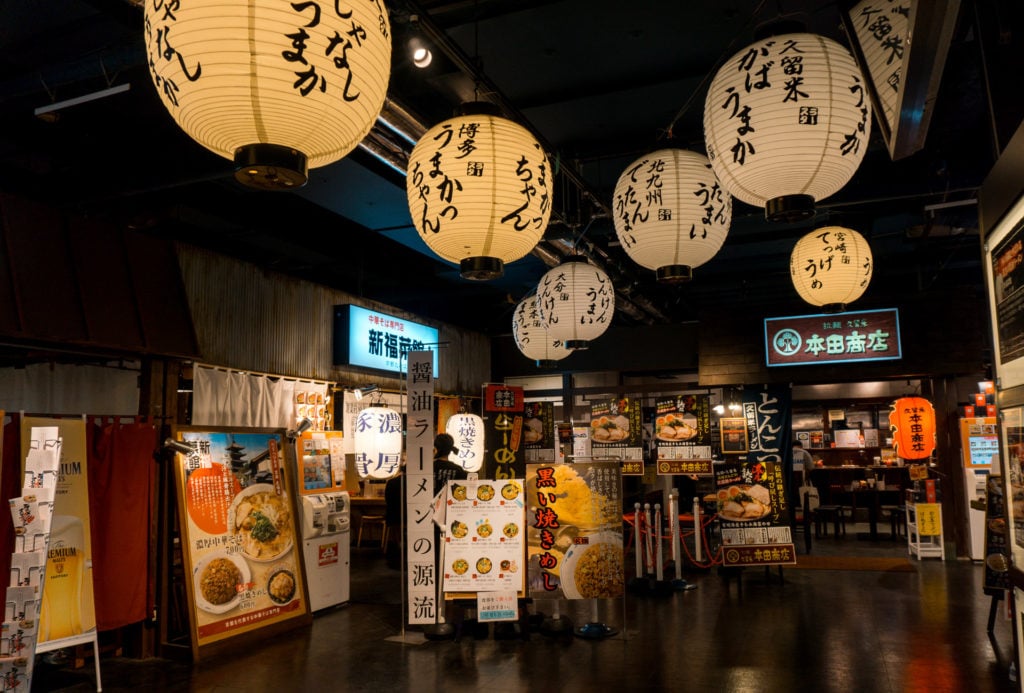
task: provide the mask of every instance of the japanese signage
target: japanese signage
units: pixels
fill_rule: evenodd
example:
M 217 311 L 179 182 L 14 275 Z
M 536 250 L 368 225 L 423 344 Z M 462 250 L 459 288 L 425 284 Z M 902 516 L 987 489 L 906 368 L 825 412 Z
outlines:
M 910 0 L 862 0 L 851 9 L 849 13 L 864 60 L 866 70 L 875 86 L 875 91 L 881 111 L 880 115 L 889 126 L 882 131 L 889 133 L 895 133 L 899 120 L 899 97 L 902 79 L 905 44 L 909 42 L 909 17 L 911 4 Z
M 1009 558 L 1009 548 L 1007 544 L 1007 527 L 1006 510 L 1002 486 L 1003 478 L 999 475 L 992 475 L 987 478 L 985 496 L 986 500 L 985 517 L 986 523 L 984 533 L 985 557 L 985 569 L 984 588 L 986 593 L 1008 589 L 1010 585 L 1008 572 Z
M 742 407 L 748 433 L 748 454 L 734 462 L 715 469 L 718 515 L 724 549 L 724 566 L 795 564 L 795 550 L 792 542 L 786 461 L 790 447 L 790 396 L 787 388 L 766 388 L 758 390 L 744 389 Z
M 488 384 L 483 388 L 483 412 L 485 423 L 485 438 L 486 458 L 482 474 L 486 478 L 498 480 L 502 479 L 523 478 L 525 474 L 524 425 L 524 391 L 522 387 Z
M 495 481 L 450 481 L 447 488 L 444 538 L 445 544 L 443 574 L 444 592 L 522 591 L 525 573 L 524 556 L 524 492 L 522 480 L 511 479 Z
M 941 521 L 940 504 L 932 502 L 926 503 L 917 503 L 915 507 L 916 512 L 918 535 L 922 537 L 937 536 L 941 536 Z
M 424 624 L 435 623 L 438 615 L 438 591 L 435 538 L 436 534 L 433 518 L 434 480 L 433 457 L 434 422 L 434 393 L 435 385 L 432 366 L 433 356 L 430 352 L 417 351 L 410 353 L 407 381 L 408 401 L 406 452 L 405 516 L 407 524 L 405 550 L 408 569 L 406 577 L 408 598 L 407 615 L 409 624 Z
M 518 616 L 518 606 L 517 593 L 513 591 L 480 592 L 477 597 L 477 613 L 479 622 L 515 621 Z
M 710 474 L 712 470 L 711 461 L 710 401 L 708 395 L 680 395 L 655 401 L 654 434 L 658 464 L 657 470 L 659 474 Z
M 625 460 L 643 460 L 641 402 L 625 398 L 591 403 L 590 438 L 593 457 L 613 457 Z
M 902 357 L 897 308 L 874 311 L 854 311 L 837 314 L 821 314 L 764 319 L 767 366 L 786 366 L 828 363 L 896 360 Z
M 355 468 L 361 478 L 382 479 L 392 478 L 398 471 L 400 466 L 403 442 L 402 427 L 402 417 L 398 412 L 384 406 L 371 406 L 361 410 L 356 418 L 354 434 L 355 442 Z
M 524 444 L 527 463 L 545 461 L 550 462 L 555 460 L 555 452 L 556 444 L 554 428 L 554 402 L 531 402 L 525 404 Z
M 719 424 L 721 440 L 721 450 L 723 454 L 742 454 L 748 452 L 747 429 L 746 419 L 742 417 L 724 417 L 719 420 Z
M 580 462 L 573 464 L 528 464 L 526 486 L 528 541 L 528 582 L 530 595 L 535 598 L 557 598 L 580 599 L 621 597 L 624 591 L 623 542 L 620 471 L 618 462 Z
M 468 472 L 478 472 L 483 465 L 485 458 L 484 435 L 484 423 L 481 417 L 474 414 L 458 413 L 450 417 L 445 426 L 445 431 L 453 437 L 457 451 L 455 462 Z
M 333 361 L 335 365 L 350 365 L 401 373 L 405 373 L 408 354 L 412 351 L 423 351 L 439 343 L 439 329 L 404 319 L 373 311 L 354 305 L 337 305 L 335 311 Z M 435 379 L 438 373 L 437 351 L 432 351 L 432 374 Z
M 1000 361 L 1003 365 L 1024 356 L 1024 288 L 1024 226 L 1017 226 L 1007 236 L 991 253 L 992 289 L 995 302 L 995 316 Z
M 29 453 L 29 445 L 43 446 L 49 440 L 59 439 L 59 469 L 53 494 L 48 498 L 53 501 L 46 574 L 39 622 L 38 643 L 55 643 L 64 639 L 71 645 L 85 634 L 95 633 L 96 625 L 93 582 L 91 529 L 88 480 L 86 428 L 83 419 L 59 419 L 22 417 L 23 460 Z M 26 475 L 26 487 L 31 486 Z
M 286 621 L 301 625 L 309 613 L 295 523 L 299 516 L 293 500 L 292 480 L 297 478 L 287 454 L 283 431 L 241 429 L 228 431 L 199 428 L 181 428 L 174 435 L 192 448 L 192 453 L 175 455 L 175 469 L 188 590 L 192 606 L 193 653 L 197 653 L 205 645 Z

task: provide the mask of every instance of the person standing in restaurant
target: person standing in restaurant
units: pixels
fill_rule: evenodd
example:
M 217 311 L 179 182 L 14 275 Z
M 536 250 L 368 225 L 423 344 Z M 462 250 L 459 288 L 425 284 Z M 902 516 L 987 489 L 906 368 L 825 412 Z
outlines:
M 451 453 L 458 453 L 452 435 L 445 433 L 436 435 L 434 442 L 434 496 L 444 488 L 448 481 L 468 478 L 468 474 L 464 468 L 448 459 Z
M 811 485 L 811 470 L 813 469 L 814 463 L 812 456 L 804 449 L 801 440 L 794 440 L 792 446 L 792 468 L 794 485 L 798 487 L 805 485 Z

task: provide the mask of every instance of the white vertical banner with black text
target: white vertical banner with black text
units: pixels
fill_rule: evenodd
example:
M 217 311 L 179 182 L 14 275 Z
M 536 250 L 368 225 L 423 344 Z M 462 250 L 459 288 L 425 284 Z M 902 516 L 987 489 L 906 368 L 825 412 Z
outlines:
M 433 354 L 429 351 L 410 351 L 408 355 L 407 386 L 408 398 L 406 434 L 406 510 L 407 532 L 406 554 L 408 567 L 407 578 L 408 596 L 408 621 L 409 625 L 435 623 L 438 613 L 438 589 L 435 542 L 436 536 L 433 518 L 433 483 L 434 397 Z

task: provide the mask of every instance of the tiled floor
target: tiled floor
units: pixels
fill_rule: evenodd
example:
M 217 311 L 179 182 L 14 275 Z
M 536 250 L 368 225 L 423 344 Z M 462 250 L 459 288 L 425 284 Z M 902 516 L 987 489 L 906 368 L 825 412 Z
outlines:
M 1012 630 L 1002 601 L 992 636 L 986 632 L 990 598 L 982 594 L 983 567 L 966 561 L 913 560 L 914 572 L 882 572 L 784 569 L 781 581 L 776 571 L 746 570 L 741 590 L 714 571 L 686 574 L 697 589 L 658 596 L 629 596 L 623 601 L 599 602 L 597 620 L 620 629 L 618 636 L 599 640 L 531 633 L 528 640 L 465 637 L 460 641 L 418 641 L 419 632 L 405 633 L 419 644 L 398 643 L 402 614 L 398 571 L 388 569 L 377 551 L 361 548 L 353 557 L 352 603 L 315 616 L 312 627 L 279 636 L 263 645 L 192 666 L 160 660 L 103 659 L 104 691 L 431 691 L 435 690 L 546 691 L 910 691 L 983 693 L 1018 690 L 1007 674 L 1012 654 Z M 906 556 L 906 542 L 856 540 L 852 526 L 846 538 L 815 541 L 814 555 L 863 556 Z M 92 668 L 73 673 L 40 663 L 33 690 L 93 691 Z M 594 620 L 590 603 L 563 603 L 577 626 Z M 539 606 L 550 614 L 551 603 Z

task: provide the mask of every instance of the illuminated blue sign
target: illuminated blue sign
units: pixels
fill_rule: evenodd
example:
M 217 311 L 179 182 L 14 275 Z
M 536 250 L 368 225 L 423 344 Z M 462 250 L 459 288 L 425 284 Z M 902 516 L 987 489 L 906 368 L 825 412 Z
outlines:
M 408 351 L 433 351 L 433 376 L 438 377 L 438 359 L 437 350 L 439 339 L 439 329 L 393 316 L 373 311 L 354 305 L 335 305 L 334 365 L 349 365 L 402 373 L 407 371 Z

